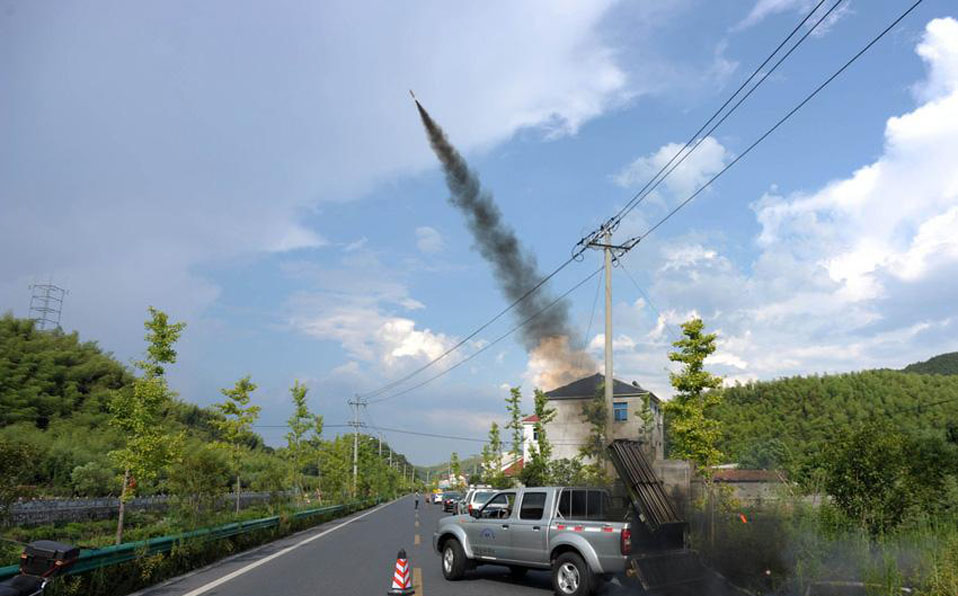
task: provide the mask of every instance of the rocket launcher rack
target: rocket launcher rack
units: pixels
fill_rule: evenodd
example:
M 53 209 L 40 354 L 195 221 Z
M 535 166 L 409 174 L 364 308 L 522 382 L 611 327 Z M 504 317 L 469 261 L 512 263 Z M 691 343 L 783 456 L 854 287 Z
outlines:
M 633 506 L 640 515 L 640 519 L 654 535 L 665 526 L 686 523 L 679 516 L 673 503 L 666 493 L 662 481 L 658 479 L 641 449 L 641 443 L 633 440 L 619 439 L 612 441 L 608 448 L 613 463 L 619 476 L 626 486 Z

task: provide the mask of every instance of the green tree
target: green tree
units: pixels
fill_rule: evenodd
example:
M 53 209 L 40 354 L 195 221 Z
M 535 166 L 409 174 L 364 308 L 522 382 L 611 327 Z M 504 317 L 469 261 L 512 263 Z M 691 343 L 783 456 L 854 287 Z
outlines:
M 291 466 L 292 484 L 299 499 L 303 497 L 303 469 L 306 464 L 310 446 L 306 436 L 309 431 L 315 427 L 315 417 L 308 411 L 307 400 L 308 387 L 297 380 L 290 389 L 293 405 L 293 412 L 287 422 L 289 430 L 286 435 L 287 443 L 287 453 Z
M 722 378 L 714 375 L 704 369 L 704 360 L 715 351 L 716 334 L 703 334 L 704 323 L 697 317 L 682 324 L 683 338 L 672 344 L 680 350 L 668 353 L 670 361 L 683 363 L 679 373 L 670 373 L 670 381 L 676 392 L 672 399 L 664 404 L 668 423 L 670 456 L 691 460 L 707 483 L 711 482 L 713 467 L 721 462 L 722 454 L 718 447 L 720 436 L 719 422 L 710 416 L 710 410 L 721 402 L 721 394 L 717 390 L 722 384 Z
M 135 493 L 138 484 L 152 480 L 165 468 L 177 459 L 183 435 L 171 435 L 163 423 L 163 412 L 173 399 L 173 393 L 168 387 L 165 376 L 165 366 L 175 363 L 177 355 L 174 346 L 185 327 L 185 323 L 170 323 L 167 314 L 150 306 L 150 318 L 145 322 L 147 347 L 145 358 L 136 362 L 134 367 L 142 373 L 134 379 L 131 390 L 118 390 L 110 403 L 111 424 L 123 434 L 124 446 L 110 453 L 114 460 L 124 472 L 116 534 L 116 544 L 122 543 L 125 504 Z
M 8 520 L 10 512 L 10 506 L 26 493 L 25 485 L 30 477 L 30 472 L 39 455 L 31 445 L 21 442 L 16 442 L 0 438 L 0 522 Z
M 71 473 L 71 483 L 75 494 L 82 497 L 100 497 L 109 493 L 116 481 L 116 476 L 110 466 L 105 467 L 100 463 L 93 460 L 85 464 L 76 466 Z
M 647 437 L 651 438 L 655 425 L 655 417 L 651 407 L 651 395 L 647 393 L 642 396 L 642 407 L 636 413 L 640 421 L 641 432 Z
M 903 435 L 886 423 L 871 423 L 856 432 L 845 437 L 838 438 L 827 447 L 823 454 L 825 477 L 824 489 L 839 509 L 853 522 L 877 536 L 895 527 L 901 522 L 908 507 L 913 486 L 910 478 L 906 442 Z
M 581 459 L 577 457 L 575 458 L 564 458 L 552 461 L 550 467 L 550 474 L 553 483 L 558 486 L 581 486 L 586 484 L 585 479 L 585 471 Z
M 489 432 L 489 439 L 487 444 L 489 453 L 489 466 L 484 468 L 484 482 L 498 488 L 504 488 L 510 483 L 502 471 L 502 443 L 499 425 L 493 420 Z
M 514 387 L 510 389 L 510 395 L 506 399 L 508 415 L 510 419 L 506 426 L 506 428 L 512 431 L 512 448 L 511 452 L 515 458 L 521 457 L 523 451 L 522 447 L 523 443 L 523 435 L 521 405 L 521 392 L 519 387 Z
M 479 484 L 480 483 L 484 482 L 489 475 L 494 465 L 492 451 L 488 443 L 485 443 L 482 448 L 481 453 L 481 471 Z
M 223 419 L 215 420 L 214 424 L 223 438 L 222 445 L 229 450 L 232 471 L 235 476 L 235 512 L 239 515 L 240 507 L 241 483 L 240 479 L 241 461 L 245 443 L 252 432 L 252 425 L 257 419 L 261 410 L 259 405 L 249 405 L 250 395 L 257 388 L 248 375 L 235 382 L 234 387 L 220 390 L 225 398 L 224 402 L 215 404 L 214 407 L 223 415 Z
M 312 429 L 313 435 L 310 444 L 311 450 L 316 459 L 317 473 L 316 487 L 321 499 L 322 496 L 322 463 L 323 445 L 322 434 L 324 426 L 324 419 L 322 415 L 317 414 L 313 416 Z
M 68 334 L 58 331 L 39 331 L 31 319 L 18 319 L 8 313 L 0 317 L 0 427 L 21 423 L 28 424 L 39 430 L 45 430 L 57 420 L 96 417 L 102 417 L 115 392 L 133 381 L 130 372 L 120 363 L 100 349 L 95 342 L 81 342 L 76 332 Z
M 321 457 L 321 475 L 324 498 L 333 498 L 341 502 L 347 500 L 350 490 L 350 484 L 352 465 L 352 437 L 341 435 L 323 443 Z
M 534 393 L 534 414 L 537 420 L 534 424 L 535 445 L 530 447 L 529 461 L 524 466 L 520 477 L 526 486 L 545 486 L 552 483 L 550 462 L 553 450 L 547 436 L 546 426 L 555 419 L 556 413 L 555 408 L 550 408 L 548 398 L 541 390 L 536 389 Z
M 452 452 L 450 459 L 450 471 L 451 475 L 450 482 L 454 488 L 461 488 L 462 483 L 461 478 L 462 474 L 461 465 L 457 452 Z
M 171 468 L 168 480 L 168 488 L 173 497 L 180 517 L 188 522 L 191 528 L 202 524 L 205 516 L 214 511 L 223 492 L 230 482 L 230 476 L 235 473 L 230 462 L 230 454 L 210 443 L 193 440 L 188 445 L 181 460 Z
M 579 447 L 579 457 L 589 461 L 583 466 L 582 473 L 583 477 L 587 482 L 600 486 L 609 484 L 611 480 L 606 470 L 608 435 L 607 431 L 608 419 L 607 415 L 608 409 L 604 394 L 604 382 L 597 389 L 593 397 L 581 405 L 580 419 L 589 426 L 589 431 L 585 443 Z

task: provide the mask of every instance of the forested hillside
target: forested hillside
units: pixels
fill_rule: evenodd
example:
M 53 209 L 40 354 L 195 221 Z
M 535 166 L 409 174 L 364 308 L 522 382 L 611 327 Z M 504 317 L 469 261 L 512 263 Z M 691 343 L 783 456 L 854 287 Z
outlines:
M 910 364 L 903 369 L 903 372 L 908 372 L 924 374 L 958 375 L 958 352 L 952 352 L 943 354 L 933 357 L 926 361 Z
M 5 314 L 0 321 L 0 502 L 19 496 L 92 496 L 119 495 L 123 475 L 111 453 L 124 447 L 125 438 L 113 423 L 110 405 L 118 396 L 130 394 L 136 374 L 92 342 L 82 342 L 76 333 L 37 331 L 32 322 Z M 160 423 L 167 437 L 183 437 L 182 453 L 153 480 L 139 485 L 137 493 L 223 494 L 231 489 L 231 471 L 221 425 L 224 418 L 219 411 L 189 403 L 184 397 L 164 401 Z M 265 445 L 258 435 L 249 431 L 242 436 L 241 479 L 244 490 L 287 490 L 292 484 L 313 490 L 319 488 L 338 499 L 350 486 L 352 459 L 352 438 L 341 437 L 325 440 L 303 437 L 294 458 L 286 447 L 274 449 Z M 384 494 L 398 485 L 398 475 L 380 460 L 377 439 L 364 436 L 360 444 L 360 493 Z M 401 454 L 393 455 L 399 466 L 407 462 Z M 304 416 L 313 422 L 312 414 L 305 410 Z M 384 454 L 391 448 L 384 442 Z
M 855 373 L 788 378 L 765 382 L 754 382 L 724 389 L 724 401 L 714 410 L 723 427 L 722 448 L 728 458 L 746 465 L 764 467 L 782 465 L 795 471 L 815 458 L 826 444 L 859 429 L 866 422 L 884 420 L 910 436 L 958 434 L 958 376 L 931 375 L 885 370 L 869 370 Z

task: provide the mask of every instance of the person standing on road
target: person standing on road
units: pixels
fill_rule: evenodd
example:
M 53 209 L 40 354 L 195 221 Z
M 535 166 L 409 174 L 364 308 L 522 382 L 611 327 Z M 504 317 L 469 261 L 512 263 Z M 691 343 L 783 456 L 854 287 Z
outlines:
M 415 509 L 418 510 L 418 509 L 420 494 L 418 490 L 416 491 L 415 500 Z

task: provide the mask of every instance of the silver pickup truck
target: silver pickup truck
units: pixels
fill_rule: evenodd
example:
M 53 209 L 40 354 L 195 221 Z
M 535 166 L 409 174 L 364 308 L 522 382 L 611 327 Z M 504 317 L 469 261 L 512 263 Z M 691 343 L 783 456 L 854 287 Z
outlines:
M 631 545 L 631 530 L 624 513 L 613 512 L 608 492 L 598 489 L 551 487 L 537 487 L 504 490 L 497 493 L 481 508 L 468 515 L 449 516 L 440 520 L 433 538 L 434 549 L 440 554 L 443 574 L 446 579 L 453 581 L 461 579 L 466 571 L 480 564 L 507 565 L 515 576 L 521 576 L 528 569 L 551 569 L 554 591 L 561 596 L 580 596 L 590 594 L 602 580 L 627 571 Z

